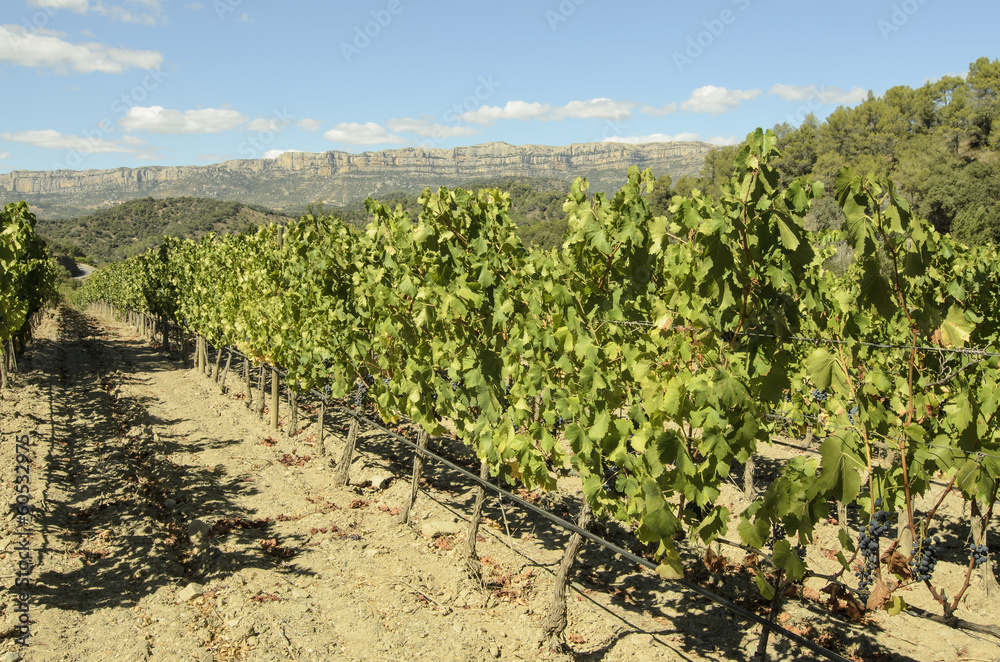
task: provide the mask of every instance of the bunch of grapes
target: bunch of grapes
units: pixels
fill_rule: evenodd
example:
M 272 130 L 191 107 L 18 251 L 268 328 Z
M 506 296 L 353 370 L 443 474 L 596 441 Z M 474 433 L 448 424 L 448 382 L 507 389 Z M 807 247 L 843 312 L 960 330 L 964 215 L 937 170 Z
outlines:
M 773 556 L 774 550 L 774 545 L 776 542 L 785 538 L 785 532 L 784 527 L 780 521 L 773 521 L 771 529 L 771 535 L 768 541 L 768 546 Z
M 551 431 L 551 435 L 555 438 L 557 438 L 560 430 L 565 426 L 565 422 L 562 416 L 557 415 L 554 425 Z
M 970 545 L 970 554 L 975 566 L 976 569 L 986 562 L 989 552 L 988 546 L 985 544 L 980 544 L 976 545 Z
M 504 389 L 503 395 L 500 399 L 500 403 L 502 410 L 502 414 L 506 415 L 508 411 L 509 407 L 509 401 L 508 397 L 512 387 L 512 382 L 508 382 Z
M 355 409 L 359 410 L 362 408 L 366 394 L 368 390 L 368 385 L 364 379 L 359 380 L 358 387 L 355 393 L 354 405 Z
M 937 563 L 940 549 L 940 539 L 936 536 L 929 540 L 925 537 L 921 538 L 916 548 L 910 561 L 910 567 L 914 577 L 918 581 L 929 581 L 933 574 L 934 569 Z
M 822 403 L 826 401 L 829 395 L 824 391 L 826 390 L 813 389 L 810 395 L 817 403 Z
M 620 470 L 620 469 L 617 465 L 602 458 L 602 467 L 604 478 L 603 489 L 608 492 L 613 492 L 615 488 L 616 477 Z
M 859 413 L 859 409 L 857 405 L 854 405 L 848 413 L 849 422 L 853 425 L 855 422 L 855 418 Z
M 879 560 L 879 538 L 889 532 L 891 515 L 888 510 L 882 510 L 882 498 L 877 498 L 874 503 L 875 510 L 868 525 L 858 526 L 858 552 L 864 561 L 860 574 L 858 591 L 865 591 L 872 583 L 876 577 Z

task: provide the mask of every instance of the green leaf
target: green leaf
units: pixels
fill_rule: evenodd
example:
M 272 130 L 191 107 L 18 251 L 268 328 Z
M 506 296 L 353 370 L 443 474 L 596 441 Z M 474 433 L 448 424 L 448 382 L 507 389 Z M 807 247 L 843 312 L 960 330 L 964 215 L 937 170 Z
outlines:
M 761 594 L 765 600 L 773 600 L 775 593 L 775 589 L 767 580 L 761 570 L 758 570 L 755 576 L 755 581 Z
M 790 542 L 787 539 L 775 541 L 774 548 L 773 559 L 776 566 L 784 569 L 786 574 L 790 580 L 796 581 L 804 577 L 806 568 L 802 560 L 794 550 L 792 550 Z
M 851 503 L 859 494 L 867 464 L 856 452 L 845 443 L 844 439 L 838 436 L 830 436 L 820 445 L 821 463 L 821 470 L 813 486 L 812 492 L 843 503 Z
M 907 607 L 907 606 L 902 596 L 895 595 L 897 596 L 893 596 L 892 601 L 885 606 L 887 613 L 891 616 L 899 616 Z
M 657 574 L 664 580 L 674 580 L 684 578 L 684 568 L 680 558 L 679 554 L 673 546 L 669 545 L 661 560 L 660 564 L 656 569 Z

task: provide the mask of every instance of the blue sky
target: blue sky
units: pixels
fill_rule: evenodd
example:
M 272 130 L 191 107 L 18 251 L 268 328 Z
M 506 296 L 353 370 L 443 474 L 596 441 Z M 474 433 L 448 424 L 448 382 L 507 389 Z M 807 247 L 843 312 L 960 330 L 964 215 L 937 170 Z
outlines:
M 997 58 L 1000 4 L 993 1 L 946 3 L 942 0 L 843 0 L 825 3 L 749 0 L 690 2 L 583 0 L 509 0 L 503 3 L 447 0 L 6 0 L 0 19 L 0 81 L 6 93 L 0 114 L 0 171 L 209 164 L 237 158 L 270 158 L 285 150 L 358 152 L 406 147 L 451 147 L 501 141 L 516 144 L 563 145 L 582 142 L 700 140 L 721 144 L 739 140 L 756 127 L 798 122 L 810 111 L 823 119 L 839 105 L 850 105 L 897 84 L 918 86 L 947 74 L 964 74 L 975 58 Z

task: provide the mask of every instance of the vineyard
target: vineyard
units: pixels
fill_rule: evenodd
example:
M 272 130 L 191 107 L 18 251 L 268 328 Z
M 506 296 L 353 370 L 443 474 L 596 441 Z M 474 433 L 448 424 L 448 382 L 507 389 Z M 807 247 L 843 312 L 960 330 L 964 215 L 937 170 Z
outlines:
M 189 334 L 196 337 L 194 364 L 224 384 L 235 358 L 253 409 L 279 427 L 279 392 L 288 390 L 290 434 L 296 434 L 302 404 L 316 402 L 320 450 L 328 415 L 350 421 L 334 484 L 347 484 L 361 422 L 393 430 L 395 440 L 415 447 L 412 487 L 398 517 L 409 522 L 431 439 L 451 439 L 477 458 L 466 479 L 532 507 L 516 493 L 552 492 L 564 476 L 573 476 L 583 498 L 576 524 L 539 512 L 571 532 L 541 639 L 557 649 L 566 641 L 565 583 L 584 537 L 765 627 L 756 659 L 766 659 L 770 630 L 829 659 L 848 659 L 778 625 L 782 601 L 812 577 L 824 580 L 822 603 L 862 623 L 867 614 L 911 611 L 907 598 L 922 584 L 944 623 L 996 637 L 996 625 L 966 621 L 957 615 L 969 591 L 999 592 L 988 538 L 1000 481 L 997 265 L 992 251 L 961 246 L 914 215 L 894 186 L 842 169 L 832 193 L 802 178 L 783 186 L 771 164 L 778 156 L 773 133 L 757 130 L 736 158 L 733 178 L 720 197 L 675 197 L 668 217 L 652 216 L 646 199 L 655 178 L 632 168 L 627 184 L 613 197 L 588 194 L 586 181 L 576 180 L 564 206 L 569 225 L 561 250 L 527 252 L 518 240 L 501 191 L 425 191 L 417 218 L 369 200 L 370 224 L 360 232 L 332 217 L 313 214 L 248 235 L 207 236 L 200 241 L 166 239 L 158 248 L 95 272 L 79 291 L 77 304 L 101 306 L 186 356 Z M 707 549 L 704 561 L 713 574 L 726 573 L 722 545 L 754 558 L 756 587 L 769 606 L 761 615 L 721 598 L 693 579 L 690 548 Z M 846 217 L 843 229 L 809 232 L 803 222 L 814 200 L 831 193 Z M 834 571 L 817 566 L 817 531 L 832 522 L 839 527 Z M 778 442 L 809 450 L 769 468 L 763 480 L 757 463 Z M 481 495 L 463 549 L 466 568 L 475 574 Z M 629 535 L 623 548 L 589 532 L 594 522 Z M 962 562 L 962 577 L 934 572 L 943 557 Z M 741 482 L 745 500 L 737 510 L 725 490 Z M 943 519 L 948 508 L 963 513 L 961 529 Z M 847 269 L 832 268 L 845 253 L 852 257 Z
M 0 212 L 0 390 L 7 387 L 8 371 L 15 368 L 15 356 L 31 335 L 31 325 L 29 320 L 47 305 L 58 300 L 57 279 L 58 268 L 35 231 L 36 220 L 25 202 L 6 204 Z

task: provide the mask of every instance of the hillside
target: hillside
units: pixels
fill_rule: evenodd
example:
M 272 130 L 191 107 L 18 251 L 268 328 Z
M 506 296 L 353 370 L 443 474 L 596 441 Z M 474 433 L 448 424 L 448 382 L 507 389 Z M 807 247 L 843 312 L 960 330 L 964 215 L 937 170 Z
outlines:
M 594 191 L 615 192 L 623 183 L 629 165 L 652 169 L 657 175 L 669 173 L 676 177 L 698 171 L 712 146 L 698 141 L 633 145 L 610 143 L 587 143 L 559 147 L 497 143 L 450 149 L 410 148 L 356 154 L 333 151 L 319 154 L 290 151 L 274 159 L 237 160 L 206 166 L 150 167 L 78 171 L 14 171 L 0 176 L 0 202 L 27 200 L 39 217 L 75 217 L 135 198 L 196 197 L 238 201 L 296 213 L 314 202 L 339 207 L 373 196 L 381 199 L 387 192 L 418 193 L 426 187 L 457 186 L 471 180 L 512 177 L 557 179 L 569 182 L 577 176 L 587 177 Z
M 269 222 L 279 222 L 287 217 L 268 209 L 239 203 L 197 198 L 177 198 L 155 199 L 148 197 L 123 203 L 80 218 L 66 219 L 38 218 L 37 229 L 42 235 L 58 244 L 79 246 L 83 254 L 103 262 L 120 259 L 138 253 L 155 244 L 165 235 L 181 237 L 198 237 L 210 231 L 218 233 L 237 231 Z

